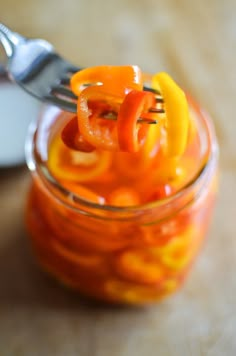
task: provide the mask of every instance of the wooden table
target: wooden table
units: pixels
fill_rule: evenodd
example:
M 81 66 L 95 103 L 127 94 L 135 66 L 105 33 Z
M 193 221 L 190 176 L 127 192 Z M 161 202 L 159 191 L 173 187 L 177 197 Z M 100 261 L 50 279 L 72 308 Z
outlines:
M 76 296 L 54 283 L 37 269 L 28 246 L 23 220 L 25 199 L 30 177 L 25 167 L 0 170 L 0 194 L 1 198 L 0 231 L 0 356 L 7 356 L 76 356 L 190 356 L 236 355 L 236 280 L 235 276 L 236 262 L 235 192 L 236 188 L 236 129 L 235 108 L 236 86 L 236 30 L 235 19 L 236 5 L 235 1 L 200 0 L 196 1 L 181 0 L 97 1 L 80 2 L 75 0 L 60 1 L 46 1 L 10 0 L 1 5 L 1 20 L 27 35 L 44 37 L 53 42 L 59 51 L 66 54 L 69 59 L 83 66 L 108 63 L 113 64 L 136 63 L 149 72 L 166 70 L 184 87 L 189 90 L 207 108 L 214 120 L 221 148 L 221 186 L 217 207 L 207 243 L 184 288 L 175 296 L 153 307 L 137 309 L 90 306 Z

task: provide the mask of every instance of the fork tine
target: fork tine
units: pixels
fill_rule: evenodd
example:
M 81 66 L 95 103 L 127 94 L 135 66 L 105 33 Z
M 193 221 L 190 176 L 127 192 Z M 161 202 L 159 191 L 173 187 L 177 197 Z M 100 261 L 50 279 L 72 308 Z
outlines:
M 77 113 L 77 104 L 69 101 L 67 101 L 64 99 L 62 99 L 53 95 L 48 95 L 44 97 L 45 101 L 49 101 L 48 102 L 53 104 L 57 106 L 66 111 L 72 112 L 73 113 Z
M 144 85 L 144 90 L 147 91 L 151 92 L 157 95 L 161 95 L 160 91 L 156 89 L 154 89 L 150 87 Z
M 148 111 L 151 113 L 161 113 L 159 114 L 165 113 L 164 109 L 150 108 Z
M 68 98 L 74 99 L 78 99 L 78 97 L 69 89 L 61 85 L 57 86 L 52 87 L 51 92 L 52 94 L 57 95 L 59 94 L 60 95 L 64 96 Z
M 67 69 L 67 73 L 72 73 L 73 74 L 83 69 L 81 68 L 80 68 L 69 63 Z
M 65 76 L 60 79 L 60 84 L 65 85 L 70 85 L 70 76 Z M 153 93 L 157 95 L 160 95 L 159 91 L 155 90 L 156 89 L 149 88 L 144 86 L 144 91 L 148 91 Z M 159 103 L 164 103 L 164 101 L 162 97 L 157 96 L 156 98 L 156 102 Z
M 160 91 L 146 86 L 143 87 L 144 91 L 147 91 L 152 93 L 156 95 L 156 102 L 159 103 L 164 103 L 164 101 L 162 97 L 161 98 L 161 94 Z
M 77 104 L 72 102 L 66 99 L 72 99 L 77 100 L 78 98 L 70 89 L 62 85 L 58 85 L 60 86 L 55 86 L 51 88 L 51 90 L 50 95 L 49 95 L 44 99 L 48 100 L 52 101 L 51 102 L 65 110 L 75 113 L 77 112 Z M 152 108 L 148 110 L 151 113 L 161 113 L 159 114 L 165 113 L 164 109 L 162 108 Z M 60 98 L 61 95 L 64 98 Z M 163 99 L 161 98 L 160 98 L 161 101 Z M 159 99 L 158 97 L 156 101 Z
M 44 99 L 66 111 L 73 113 L 77 113 L 77 104 L 69 101 L 67 101 L 53 95 L 47 95 L 49 96 L 45 96 Z M 140 117 L 138 120 L 138 122 L 142 123 L 153 124 L 157 124 L 158 122 L 157 120 L 153 120 L 147 119 L 144 117 Z M 154 108 L 150 110 L 150 112 L 157 113 L 164 113 L 164 110 L 160 109 L 156 109 Z M 109 115 L 102 118 L 107 119 L 114 120 L 118 118 L 110 117 Z
M 70 77 L 69 76 L 65 76 L 60 79 L 60 84 L 65 85 L 69 85 L 70 83 Z
M 70 76 L 65 76 L 60 79 L 60 84 L 65 85 L 70 85 Z M 156 89 L 149 88 L 144 86 L 144 91 L 148 91 L 153 93 L 157 95 L 160 95 L 159 91 L 155 90 Z M 164 101 L 162 97 L 157 96 L 156 98 L 156 102 L 159 103 L 164 103 Z

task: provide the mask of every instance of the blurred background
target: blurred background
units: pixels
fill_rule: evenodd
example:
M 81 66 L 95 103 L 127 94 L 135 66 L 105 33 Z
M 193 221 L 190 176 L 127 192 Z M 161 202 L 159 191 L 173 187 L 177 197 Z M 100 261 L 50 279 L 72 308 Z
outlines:
M 168 71 L 180 85 L 191 92 L 208 110 L 214 118 L 220 139 L 224 140 L 227 149 L 226 160 L 234 150 L 227 139 L 225 131 L 232 134 L 232 124 L 230 118 L 233 114 L 231 96 L 235 88 L 236 78 L 235 64 L 236 38 L 235 14 L 236 5 L 233 0 L 228 0 L 223 3 L 217 0 L 197 1 L 182 0 L 178 1 L 172 0 L 122 0 L 118 1 L 93 0 L 89 1 L 75 0 L 43 0 L 39 1 L 31 0 L 10 0 L 6 1 L 0 0 L 1 21 L 10 27 L 26 36 L 44 38 L 53 43 L 57 50 L 75 64 L 83 66 L 89 66 L 103 64 L 138 64 L 144 71 L 153 72 L 163 70 Z
M 212 116 L 220 144 L 221 187 L 215 216 L 206 246 L 189 280 L 181 293 L 156 307 L 136 310 L 114 310 L 106 308 L 88 306 L 44 277 L 35 267 L 26 243 L 23 216 L 24 203 L 29 183 L 29 175 L 25 166 L 12 169 L 0 169 L 0 182 L 1 204 L 4 208 L 0 215 L 0 354 L 5 356 L 20 355 L 28 356 L 43 355 L 115 356 L 200 355 L 223 355 L 232 356 L 236 354 L 236 342 L 234 336 L 236 325 L 236 309 L 235 305 L 236 283 L 235 279 L 236 255 L 235 229 L 236 153 L 235 143 L 236 131 L 235 108 L 236 82 L 236 25 L 235 21 L 236 5 L 235 0 L 177 0 L 89 0 L 7 0 L 0 0 L 0 21 L 24 36 L 46 38 L 65 57 L 79 66 L 90 66 L 102 64 L 137 64 L 146 72 L 167 71 L 184 88 L 191 93 Z M 1 126 L 5 117 L 0 117 Z

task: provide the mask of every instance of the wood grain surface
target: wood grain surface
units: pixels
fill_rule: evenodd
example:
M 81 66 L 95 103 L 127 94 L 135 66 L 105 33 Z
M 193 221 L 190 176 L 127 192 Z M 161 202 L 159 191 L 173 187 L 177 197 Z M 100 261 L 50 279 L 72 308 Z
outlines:
M 236 262 L 236 207 L 236 121 L 235 117 L 236 93 L 236 24 L 235 19 L 236 1 L 204 0 L 125 0 L 116 1 L 94 0 L 87 1 L 71 0 L 10 0 L 6 1 L 0 0 L 1 21 L 28 36 L 47 38 L 70 60 L 82 66 L 110 63 L 115 64 L 134 63 L 151 72 L 162 70 L 168 71 L 182 86 L 191 92 L 213 117 L 219 139 L 221 155 L 221 184 L 217 206 L 207 242 L 204 249 L 183 289 L 176 295 L 157 305 L 146 308 L 113 308 L 102 306 L 90 305 L 72 293 L 62 288 L 46 276 L 36 267 L 28 245 L 23 220 L 25 199 L 30 179 L 26 166 L 0 171 L 0 356 L 185 356 L 236 356 L 236 280 L 235 276 Z

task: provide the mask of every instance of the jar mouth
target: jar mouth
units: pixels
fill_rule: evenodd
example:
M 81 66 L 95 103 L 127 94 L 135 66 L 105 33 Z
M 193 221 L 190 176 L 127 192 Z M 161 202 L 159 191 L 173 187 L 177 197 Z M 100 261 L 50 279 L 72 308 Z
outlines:
M 208 114 L 194 103 L 193 103 L 196 114 L 201 120 L 205 130 L 207 139 L 207 149 L 205 155 L 202 160 L 202 163 L 194 177 L 173 194 L 167 197 L 138 205 L 128 206 L 123 207 L 96 203 L 88 200 L 69 190 L 60 183 L 50 172 L 44 164 L 37 162 L 34 150 L 34 139 L 37 129 L 37 122 L 32 122 L 29 128 L 25 146 L 25 153 L 27 166 L 31 172 L 39 176 L 48 188 L 52 186 L 57 193 L 56 197 L 61 201 L 61 203 L 69 206 L 75 210 L 77 209 L 81 212 L 81 208 L 90 209 L 97 211 L 104 211 L 118 213 L 134 213 L 140 211 L 144 211 L 165 206 L 177 200 L 184 195 L 188 195 L 188 192 L 197 187 L 198 194 L 200 194 L 201 186 L 208 174 L 208 173 L 215 164 L 218 158 L 218 146 L 212 121 Z M 196 199 L 196 194 L 188 200 L 188 204 L 194 199 Z

